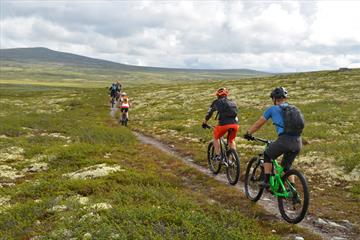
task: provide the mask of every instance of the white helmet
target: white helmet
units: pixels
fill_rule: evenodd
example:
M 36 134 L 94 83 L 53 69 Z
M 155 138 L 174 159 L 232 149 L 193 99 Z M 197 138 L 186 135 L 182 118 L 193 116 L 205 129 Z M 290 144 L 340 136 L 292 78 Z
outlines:
M 123 93 L 120 95 L 125 96 L 127 95 L 126 92 L 121 92 Z

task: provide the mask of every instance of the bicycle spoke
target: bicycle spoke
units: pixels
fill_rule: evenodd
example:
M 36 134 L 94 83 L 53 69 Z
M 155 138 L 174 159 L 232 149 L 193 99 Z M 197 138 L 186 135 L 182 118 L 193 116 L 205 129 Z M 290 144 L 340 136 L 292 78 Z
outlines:
M 284 177 L 284 184 L 286 191 L 290 195 L 286 198 L 281 196 L 278 200 L 279 205 L 279 209 L 281 213 L 285 220 L 291 223 L 297 223 L 301 221 L 304 217 L 307 211 L 308 206 L 309 198 L 308 190 L 306 180 L 303 175 L 299 172 L 295 170 L 290 170 Z
M 245 177 L 245 192 L 247 196 L 250 200 L 255 201 L 259 200 L 262 194 L 263 190 L 259 185 L 263 178 L 263 171 L 257 158 L 254 158 L 249 161 Z

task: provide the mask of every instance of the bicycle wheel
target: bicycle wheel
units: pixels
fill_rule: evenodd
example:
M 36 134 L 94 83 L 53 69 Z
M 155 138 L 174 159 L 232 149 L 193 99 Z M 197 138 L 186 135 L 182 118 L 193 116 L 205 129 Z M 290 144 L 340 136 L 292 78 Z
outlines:
M 264 170 L 262 166 L 261 167 L 260 159 L 257 157 L 253 157 L 249 162 L 247 166 L 247 170 L 246 171 L 244 184 L 245 192 L 247 198 L 254 202 L 258 201 L 261 197 L 264 190 L 264 189 L 259 186 L 259 185 L 263 180 L 264 174 Z
M 294 169 L 292 169 L 285 174 L 282 178 L 286 190 L 290 192 L 290 196 L 287 198 L 282 197 L 278 197 L 278 205 L 280 212 L 282 216 L 287 222 L 295 224 L 301 222 L 305 216 L 307 212 L 309 203 L 309 196 L 308 185 L 306 179 L 302 173 Z M 293 182 L 290 181 L 291 178 L 293 178 Z
M 126 117 L 123 112 L 121 115 L 121 124 L 124 125 L 125 125 L 125 121 Z
M 237 152 L 233 149 L 229 149 L 227 153 L 228 167 L 227 165 L 226 173 L 228 181 L 231 185 L 235 185 L 238 182 L 240 174 L 240 160 Z
M 208 146 L 207 152 L 207 156 L 208 160 L 209 168 L 214 175 L 215 173 L 215 175 L 219 173 L 221 169 L 221 162 L 214 160 L 215 155 L 215 151 L 214 147 L 213 142 L 210 142 Z

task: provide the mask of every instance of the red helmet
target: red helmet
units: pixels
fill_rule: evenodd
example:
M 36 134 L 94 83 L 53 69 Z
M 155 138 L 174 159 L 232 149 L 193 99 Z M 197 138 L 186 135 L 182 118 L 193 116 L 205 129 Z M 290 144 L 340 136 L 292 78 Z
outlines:
M 221 97 L 230 95 L 229 94 L 229 93 L 227 89 L 225 88 L 219 88 L 216 93 L 216 96 Z

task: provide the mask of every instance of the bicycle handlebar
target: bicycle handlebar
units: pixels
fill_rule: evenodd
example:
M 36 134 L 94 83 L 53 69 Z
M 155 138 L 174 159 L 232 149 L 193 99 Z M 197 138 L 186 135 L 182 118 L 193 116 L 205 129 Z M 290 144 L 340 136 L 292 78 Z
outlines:
M 264 139 L 255 137 L 256 136 L 251 136 L 251 138 L 246 138 L 245 136 L 245 140 L 246 139 L 249 141 L 256 141 L 261 142 L 266 144 L 270 144 L 271 142 L 271 140 Z
M 269 140 L 260 138 L 254 137 L 254 140 L 257 141 L 262 142 L 268 144 L 272 141 Z
M 207 124 L 203 126 L 205 126 L 205 129 L 211 129 L 215 128 L 215 127 Z

